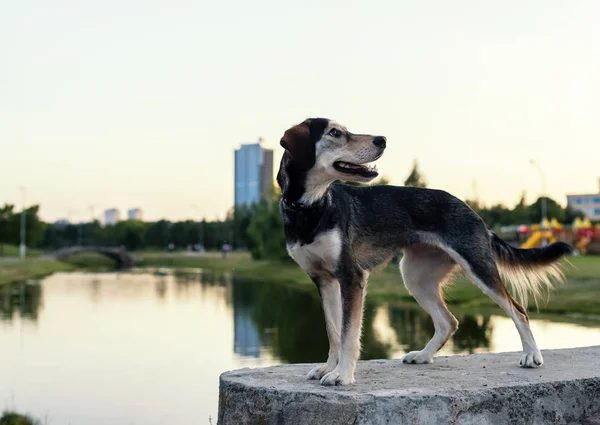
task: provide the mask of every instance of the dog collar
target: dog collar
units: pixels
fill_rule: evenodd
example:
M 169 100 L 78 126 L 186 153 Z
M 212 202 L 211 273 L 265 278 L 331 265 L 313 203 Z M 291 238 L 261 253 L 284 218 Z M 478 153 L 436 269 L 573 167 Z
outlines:
M 293 202 L 288 199 L 287 198 L 282 196 L 282 199 L 285 204 L 289 207 L 293 209 L 303 209 L 307 207 L 303 204 L 298 202 Z
M 289 208 L 295 210 L 308 210 L 322 207 L 324 205 L 328 202 L 328 197 L 325 199 L 321 199 L 313 203 L 307 205 L 303 203 L 290 201 L 287 197 L 282 196 L 283 203 Z

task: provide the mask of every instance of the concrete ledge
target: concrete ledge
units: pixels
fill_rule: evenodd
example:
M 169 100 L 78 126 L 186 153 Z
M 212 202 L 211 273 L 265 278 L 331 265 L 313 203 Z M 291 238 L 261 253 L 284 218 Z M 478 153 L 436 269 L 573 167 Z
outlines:
M 586 348 L 542 351 L 546 363 L 539 369 L 522 369 L 518 367 L 520 353 L 483 354 L 463 356 L 436 357 L 431 365 L 406 365 L 397 360 L 376 360 L 359 362 L 356 375 L 357 384 L 345 387 L 323 387 L 316 381 L 309 381 L 305 377 L 314 364 L 285 365 L 258 369 L 244 369 L 223 373 L 220 379 L 219 412 L 218 425 L 268 424 L 300 425 L 319 424 L 383 424 L 467 424 L 471 425 L 502 424 L 600 424 L 600 346 Z

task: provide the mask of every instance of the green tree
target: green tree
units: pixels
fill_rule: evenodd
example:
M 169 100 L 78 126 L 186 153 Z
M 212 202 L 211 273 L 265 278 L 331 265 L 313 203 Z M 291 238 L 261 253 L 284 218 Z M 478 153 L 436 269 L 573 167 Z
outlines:
M 423 188 L 427 187 L 426 181 L 419 170 L 418 162 L 416 158 L 413 163 L 413 168 L 404 183 L 405 186 L 410 186 Z
M 83 223 L 82 228 L 83 244 L 87 246 L 94 246 L 105 245 L 103 239 L 103 230 L 101 224 L 97 219 L 93 221 L 88 223 Z
M 0 418 L 0 425 L 40 425 L 41 422 L 28 416 L 19 414 L 14 412 L 5 411 Z
M 249 237 L 247 231 L 256 209 L 256 205 L 249 206 L 245 205 L 234 208 L 232 220 L 233 220 L 232 227 L 234 237 L 232 243 L 234 248 L 247 248 L 251 250 L 254 246 L 253 239 Z
M 171 223 L 166 220 L 162 220 L 150 224 L 147 230 L 146 237 L 146 242 L 149 247 L 165 249 L 169 242 Z
M 523 191 L 521 198 L 519 202 L 512 211 L 512 216 L 509 221 L 509 224 L 524 224 L 529 223 L 530 217 L 527 205 L 525 199 L 525 194 Z
M 188 224 L 187 222 L 175 222 L 171 229 L 171 236 L 170 241 L 177 247 L 185 247 L 188 243 L 188 234 L 187 230 Z
M 31 207 L 26 210 L 26 242 L 27 246 L 34 247 L 38 245 L 43 238 L 46 226 L 47 226 L 39 217 L 39 204 Z M 19 218 L 19 228 L 20 226 L 20 216 Z
M 534 223 L 540 223 L 542 214 L 541 207 L 542 198 L 537 199 L 533 204 L 527 205 L 525 198 L 525 194 L 523 193 L 519 202 L 515 207 L 511 209 L 501 204 L 497 204 L 490 207 L 486 207 L 476 201 L 469 200 L 465 201 L 489 226 L 493 227 L 503 225 L 510 225 Z M 564 208 L 552 199 L 546 197 L 547 207 L 547 215 L 548 219 L 556 218 L 558 222 L 569 224 L 577 217 L 582 217 L 581 213 L 576 212 L 568 206 Z
M 5 243 L 9 243 L 10 239 L 11 227 L 10 225 L 12 216 L 14 215 L 14 206 L 9 204 L 5 204 L 4 206 L 0 207 L 0 244 Z
M 143 248 L 145 245 L 145 238 L 148 227 L 147 223 L 137 220 L 128 220 L 119 222 L 115 225 L 118 236 L 118 244 L 123 245 L 129 250 L 135 250 Z
M 20 244 L 21 212 L 15 212 L 13 205 L 6 204 L 0 210 L 0 243 L 5 243 L 15 245 Z M 26 245 L 30 247 L 37 246 L 39 242 L 43 239 L 45 230 L 46 224 L 40 220 L 38 216 L 39 210 L 39 205 L 35 205 L 25 209 L 25 217 L 26 221 L 25 232 L 26 230 L 25 241 Z
M 223 221 L 219 221 L 207 222 L 204 228 L 204 237 L 205 245 L 206 249 L 220 249 L 222 245 L 226 242 L 230 242 L 232 238 L 233 234 L 232 225 L 232 221 L 228 220 Z
M 499 203 L 489 208 L 487 208 L 482 211 L 482 218 L 490 225 L 505 225 L 512 224 L 511 221 L 510 211 L 507 207 Z
M 584 218 L 584 214 L 580 211 L 578 211 L 574 210 L 571 206 L 567 205 L 565 209 L 565 215 L 564 222 L 568 224 L 572 223 L 576 218 Z
M 251 251 L 253 259 L 288 259 L 288 256 L 285 244 L 285 238 L 282 219 L 279 210 L 279 205 L 276 200 L 264 199 L 257 204 L 247 231 L 249 236 L 253 242 L 253 247 Z
M 550 220 L 552 218 L 556 218 L 560 222 L 564 222 L 566 217 L 565 210 L 562 206 L 552 199 L 546 197 L 547 218 Z M 529 217 L 530 221 L 534 223 L 539 223 L 542 219 L 542 197 L 540 197 L 532 204 L 528 207 Z

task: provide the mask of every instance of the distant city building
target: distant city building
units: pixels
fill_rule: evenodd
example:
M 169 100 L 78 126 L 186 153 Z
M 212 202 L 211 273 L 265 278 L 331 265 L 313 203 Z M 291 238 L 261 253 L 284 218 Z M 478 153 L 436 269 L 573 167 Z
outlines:
M 273 150 L 266 149 L 261 146 L 262 139 L 259 139 L 258 143 L 250 144 L 242 144 L 240 148 L 235 151 L 235 171 L 234 206 L 249 205 L 257 202 L 273 188 Z
M 105 210 L 104 215 L 104 223 L 105 225 L 109 225 L 116 224 L 119 220 L 120 222 L 120 216 L 119 212 L 116 208 L 113 208 Z
M 260 358 L 262 345 L 260 329 L 253 317 L 251 309 L 244 301 L 243 295 L 237 292 L 234 285 L 232 292 L 233 314 L 233 323 L 234 343 L 233 347 L 234 353 L 240 356 L 247 357 Z
M 567 195 L 567 202 L 570 207 L 574 210 L 583 213 L 586 217 L 592 221 L 600 221 L 600 178 L 599 180 L 599 192 L 595 194 L 581 194 Z
M 142 220 L 142 210 L 139 208 L 131 208 L 133 209 L 129 209 L 127 215 L 128 220 Z

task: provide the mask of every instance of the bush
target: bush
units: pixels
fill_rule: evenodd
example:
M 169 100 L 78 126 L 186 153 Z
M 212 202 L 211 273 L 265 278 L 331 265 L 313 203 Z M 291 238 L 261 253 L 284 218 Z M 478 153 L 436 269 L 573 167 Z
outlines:
M 41 423 L 27 416 L 22 415 L 12 412 L 5 412 L 0 418 L 0 425 L 38 425 Z

